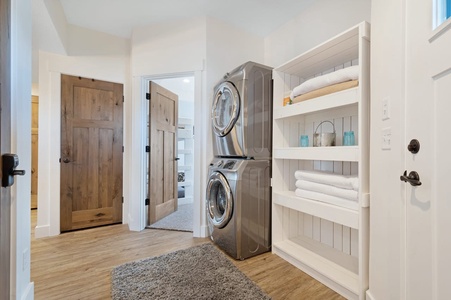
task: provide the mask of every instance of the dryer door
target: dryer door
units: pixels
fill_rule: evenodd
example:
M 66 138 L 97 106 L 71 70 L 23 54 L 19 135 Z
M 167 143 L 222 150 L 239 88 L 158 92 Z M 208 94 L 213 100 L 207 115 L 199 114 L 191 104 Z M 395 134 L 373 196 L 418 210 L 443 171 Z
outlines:
M 222 228 L 226 226 L 232 216 L 233 204 L 233 198 L 232 194 L 231 189 L 225 177 L 222 173 L 214 171 L 210 176 L 207 186 L 207 208 L 209 221 L 217 228 Z
M 225 136 L 231 131 L 237 120 L 239 116 L 240 104 L 240 99 L 239 94 L 235 86 L 230 82 L 223 82 L 216 91 L 214 98 L 211 115 L 213 127 L 215 134 L 221 137 Z

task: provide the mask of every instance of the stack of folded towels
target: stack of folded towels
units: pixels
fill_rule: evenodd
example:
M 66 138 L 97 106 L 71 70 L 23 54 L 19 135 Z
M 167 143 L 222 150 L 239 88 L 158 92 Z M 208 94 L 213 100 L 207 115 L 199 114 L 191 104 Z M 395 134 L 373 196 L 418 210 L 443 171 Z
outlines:
M 295 194 L 300 197 L 328 203 L 355 210 L 358 210 L 358 198 L 359 182 L 357 176 L 347 176 L 324 172 L 314 171 L 299 170 L 295 172 L 296 184 L 295 182 L 296 187 Z
M 293 104 L 310 99 L 333 93 L 358 86 L 359 72 L 359 66 L 357 65 L 338 70 L 330 73 L 309 79 L 293 89 L 290 95 Z

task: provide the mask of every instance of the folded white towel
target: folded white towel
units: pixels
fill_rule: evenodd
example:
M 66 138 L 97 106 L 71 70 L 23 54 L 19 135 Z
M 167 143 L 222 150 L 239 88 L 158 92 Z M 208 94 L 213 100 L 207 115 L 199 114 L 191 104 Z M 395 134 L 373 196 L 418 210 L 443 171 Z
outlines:
M 334 72 L 312 78 L 304 82 L 292 90 L 290 97 L 293 100 L 297 96 L 331 85 L 351 80 L 357 80 L 359 77 L 359 66 L 357 65 L 338 70 Z
M 309 191 L 301 189 L 296 189 L 295 191 L 295 195 L 300 197 L 327 203 L 354 210 L 358 210 L 358 202 L 345 199 L 338 197 L 328 195 L 311 191 Z
M 331 173 L 316 171 L 299 170 L 295 172 L 295 178 L 298 180 L 304 180 L 319 183 L 335 186 L 336 187 L 358 191 L 359 189 L 359 181 L 357 176 L 348 176 Z
M 358 201 L 358 192 L 354 190 L 340 188 L 330 185 L 313 182 L 309 181 L 301 180 L 297 180 L 295 184 L 297 188 L 310 191 L 322 193 L 333 196 L 355 201 Z

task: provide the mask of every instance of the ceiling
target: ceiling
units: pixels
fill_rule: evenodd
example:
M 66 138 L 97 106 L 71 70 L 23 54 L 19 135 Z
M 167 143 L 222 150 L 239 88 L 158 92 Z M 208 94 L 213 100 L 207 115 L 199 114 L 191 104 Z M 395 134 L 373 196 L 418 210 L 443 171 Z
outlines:
M 232 25 L 263 37 L 267 35 L 290 19 L 297 15 L 314 0 L 191 0 L 59 0 L 63 8 L 68 23 L 75 25 L 125 38 L 130 38 L 133 28 L 157 23 L 165 21 L 177 20 L 203 16 L 210 16 L 224 21 Z

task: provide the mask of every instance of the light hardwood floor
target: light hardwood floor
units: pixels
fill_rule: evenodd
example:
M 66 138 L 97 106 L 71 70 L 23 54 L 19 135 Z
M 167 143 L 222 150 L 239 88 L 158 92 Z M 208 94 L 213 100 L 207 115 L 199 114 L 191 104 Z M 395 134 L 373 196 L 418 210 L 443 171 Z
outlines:
M 114 225 L 66 233 L 53 237 L 38 239 L 34 239 L 34 228 L 36 224 L 36 210 L 32 214 L 31 263 L 31 279 L 35 285 L 35 299 L 39 300 L 62 299 L 110 299 L 110 272 L 116 266 L 130 261 L 163 254 L 208 242 L 208 239 L 192 238 L 193 233 L 147 229 L 140 232 L 130 232 L 127 225 Z M 242 261 L 231 260 L 237 267 L 274 299 L 344 299 L 336 293 L 272 253 L 267 253 Z

